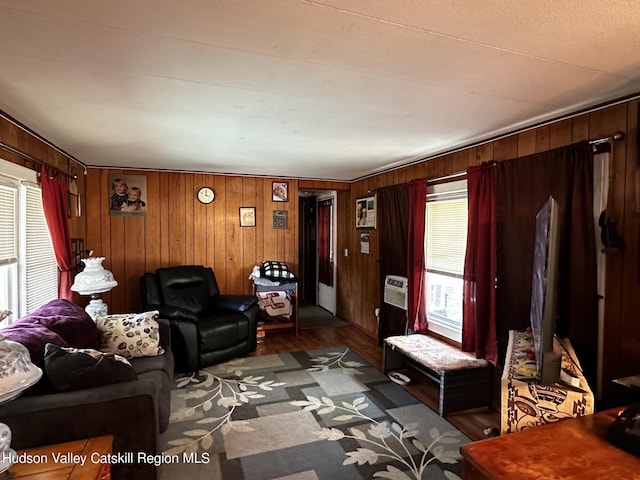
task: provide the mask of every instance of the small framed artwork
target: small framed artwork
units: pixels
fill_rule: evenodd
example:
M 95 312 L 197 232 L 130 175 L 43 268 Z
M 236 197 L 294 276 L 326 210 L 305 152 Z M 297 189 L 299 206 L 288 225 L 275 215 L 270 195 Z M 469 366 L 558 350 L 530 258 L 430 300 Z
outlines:
M 371 197 L 360 198 L 356 199 L 356 228 L 368 228 L 366 229 L 376 228 L 376 196 L 369 196 Z
M 256 207 L 240 207 L 239 210 L 240 227 L 249 227 L 256 226 Z
M 273 229 L 287 229 L 288 225 L 288 212 L 285 210 L 273 210 Z
M 288 182 L 272 182 L 272 200 L 275 202 L 284 202 L 288 201 Z

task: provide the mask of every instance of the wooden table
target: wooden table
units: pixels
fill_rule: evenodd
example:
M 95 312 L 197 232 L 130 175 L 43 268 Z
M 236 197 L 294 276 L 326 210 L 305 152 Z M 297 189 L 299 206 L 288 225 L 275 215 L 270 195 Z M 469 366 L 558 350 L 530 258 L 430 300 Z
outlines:
M 24 453 L 25 463 L 15 463 L 9 470 L 13 479 L 36 480 L 46 479 L 53 480 L 110 480 L 110 463 L 105 463 L 102 457 L 112 453 L 112 436 L 108 435 L 84 440 L 22 450 L 17 452 L 18 461 Z M 83 457 L 85 460 L 84 465 L 80 464 Z
M 606 440 L 607 431 L 622 408 L 617 408 L 590 415 L 561 421 L 522 431 L 471 443 L 460 448 L 464 461 L 464 480 L 510 479 L 525 480 L 531 479 L 542 480 L 572 479 L 589 480 L 613 479 L 640 480 L 640 458 L 621 450 Z

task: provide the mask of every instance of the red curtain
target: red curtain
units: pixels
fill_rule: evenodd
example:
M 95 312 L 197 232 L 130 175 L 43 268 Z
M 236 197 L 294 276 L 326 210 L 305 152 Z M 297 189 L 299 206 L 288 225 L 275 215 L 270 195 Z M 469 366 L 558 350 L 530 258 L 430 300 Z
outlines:
M 426 302 L 424 294 L 425 252 L 424 253 L 425 228 L 426 196 L 427 184 L 426 179 L 412 180 L 409 185 L 409 220 L 407 256 L 408 274 L 408 325 L 413 325 L 413 331 L 427 330 Z
M 497 273 L 496 254 L 497 249 L 496 234 L 496 204 L 497 170 L 494 162 L 484 164 L 469 168 L 467 174 L 468 200 L 468 234 L 464 269 L 463 306 L 464 316 L 462 338 L 462 351 L 475 352 L 477 358 L 482 358 L 494 363 L 497 363 L 496 322 L 496 300 L 495 281 Z
M 331 242 L 332 200 L 328 200 L 318 203 L 318 242 L 319 266 L 318 281 L 328 286 L 333 286 L 333 266 L 331 260 Z
M 63 299 L 72 300 L 72 293 L 70 289 L 73 280 L 72 275 L 72 259 L 73 259 L 68 221 L 68 186 L 62 173 L 42 164 L 40 171 L 40 179 L 44 213 L 52 241 L 58 267 L 60 272 L 59 291 L 59 298 Z

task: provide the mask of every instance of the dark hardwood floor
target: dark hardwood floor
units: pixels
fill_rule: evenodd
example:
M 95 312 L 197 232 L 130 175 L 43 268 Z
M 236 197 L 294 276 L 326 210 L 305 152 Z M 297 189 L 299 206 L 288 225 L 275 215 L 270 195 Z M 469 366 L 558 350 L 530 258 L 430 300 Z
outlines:
M 268 331 L 264 342 L 260 344 L 254 355 L 264 355 L 287 352 L 302 351 L 341 345 L 345 345 L 369 363 L 381 370 L 382 366 L 382 349 L 375 340 L 353 326 L 334 327 L 300 330 L 297 336 L 290 330 L 276 331 L 272 330 Z M 499 412 L 489 408 L 470 410 L 445 416 L 447 420 L 474 441 L 485 438 L 483 430 L 489 427 L 499 428 Z M 410 393 L 429 407 L 437 411 L 438 399 L 438 388 L 436 384 L 411 368 L 405 372 L 411 379 L 411 383 L 404 387 Z

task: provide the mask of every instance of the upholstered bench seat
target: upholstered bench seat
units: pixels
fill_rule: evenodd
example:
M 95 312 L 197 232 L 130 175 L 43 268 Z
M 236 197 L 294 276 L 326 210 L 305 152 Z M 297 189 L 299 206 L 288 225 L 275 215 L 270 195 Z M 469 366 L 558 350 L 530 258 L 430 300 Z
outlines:
M 440 416 L 457 411 L 472 408 L 489 406 L 491 399 L 491 364 L 468 353 L 462 351 L 433 337 L 421 334 L 414 334 L 405 336 L 392 336 L 385 339 L 383 355 L 383 369 L 385 373 L 401 368 L 408 364 L 438 383 L 440 388 L 439 401 L 439 412 Z

